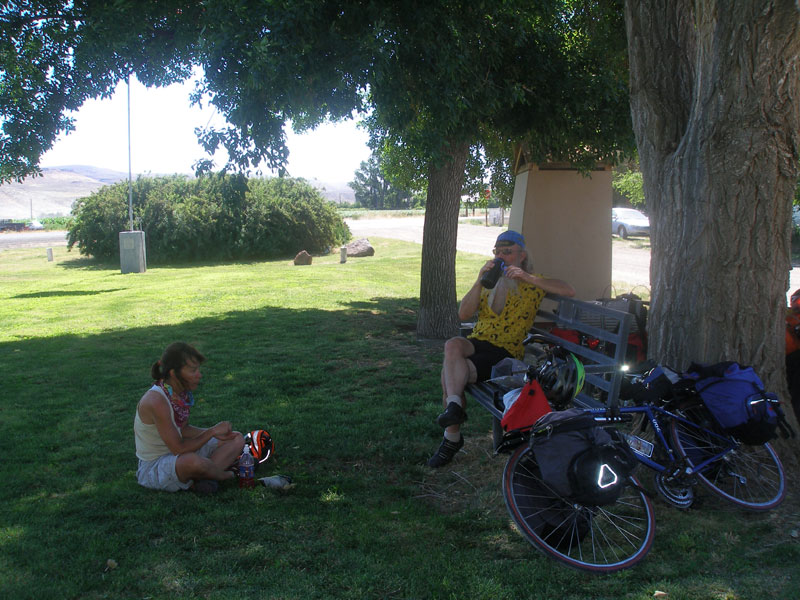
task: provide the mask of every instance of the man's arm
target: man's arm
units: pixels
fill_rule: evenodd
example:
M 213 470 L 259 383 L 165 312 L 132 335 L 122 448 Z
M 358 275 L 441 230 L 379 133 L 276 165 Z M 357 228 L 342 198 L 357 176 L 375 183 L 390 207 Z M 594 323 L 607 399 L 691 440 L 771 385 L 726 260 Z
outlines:
M 469 319 L 477 312 L 480 303 L 481 287 L 480 279 L 483 275 L 494 266 L 494 260 L 489 260 L 480 270 L 477 278 L 474 284 L 461 300 L 458 313 L 459 319 L 463 321 Z
M 526 272 L 519 267 L 513 266 L 508 266 L 504 275 L 510 278 L 524 281 L 542 289 L 547 293 L 557 294 L 568 297 L 572 297 L 576 294 L 574 288 L 568 283 L 562 280 L 549 278 L 539 277 Z

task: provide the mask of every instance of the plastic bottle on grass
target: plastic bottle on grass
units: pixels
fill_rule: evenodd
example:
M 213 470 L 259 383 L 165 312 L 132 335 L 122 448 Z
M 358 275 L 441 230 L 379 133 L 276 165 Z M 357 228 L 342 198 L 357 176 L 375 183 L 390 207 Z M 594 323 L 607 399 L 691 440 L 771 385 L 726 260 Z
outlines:
M 238 483 L 240 488 L 255 488 L 255 481 L 254 477 L 255 465 L 254 460 L 250 453 L 250 449 L 248 444 L 244 444 L 243 453 L 239 459 L 238 466 Z

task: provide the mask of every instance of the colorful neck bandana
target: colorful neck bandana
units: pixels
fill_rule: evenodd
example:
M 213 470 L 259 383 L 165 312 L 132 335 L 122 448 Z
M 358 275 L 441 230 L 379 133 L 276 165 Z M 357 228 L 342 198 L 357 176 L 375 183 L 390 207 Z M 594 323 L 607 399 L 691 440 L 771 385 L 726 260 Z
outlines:
M 180 430 L 188 423 L 190 408 L 194 403 L 193 395 L 191 391 L 184 391 L 178 394 L 174 392 L 173 388 L 163 380 L 155 382 L 162 390 L 168 398 L 173 409 L 176 424 Z

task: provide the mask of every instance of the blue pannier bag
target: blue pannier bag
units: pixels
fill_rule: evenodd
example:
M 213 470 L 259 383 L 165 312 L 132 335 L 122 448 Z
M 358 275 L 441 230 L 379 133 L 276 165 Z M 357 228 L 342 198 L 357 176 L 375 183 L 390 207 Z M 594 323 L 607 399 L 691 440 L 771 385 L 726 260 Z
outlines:
M 746 444 L 753 445 L 763 444 L 776 437 L 776 430 L 780 426 L 785 435 L 790 431 L 777 395 L 765 391 L 762 381 L 751 367 L 742 366 L 735 362 L 723 362 L 711 365 L 691 364 L 686 374 L 694 383 L 694 387 L 712 416 L 725 431 Z

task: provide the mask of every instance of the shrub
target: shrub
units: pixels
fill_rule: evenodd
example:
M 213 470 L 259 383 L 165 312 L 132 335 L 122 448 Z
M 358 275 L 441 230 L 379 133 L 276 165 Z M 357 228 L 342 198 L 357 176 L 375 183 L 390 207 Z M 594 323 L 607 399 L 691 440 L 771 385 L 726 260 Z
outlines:
M 328 252 L 331 247 L 349 239 L 350 233 L 332 203 L 325 201 L 317 191 L 303 180 L 280 178 L 266 179 L 250 179 L 249 184 L 249 200 L 242 233 L 241 244 L 246 251 L 270 256 L 296 253 L 302 249 L 312 253 Z
M 111 186 L 105 186 L 88 197 L 76 200 L 72 208 L 73 220 L 67 233 L 68 251 L 77 244 L 80 253 L 103 259 L 108 259 L 118 254 L 118 232 L 127 230 L 127 184 L 118 183 Z
M 44 225 L 46 230 L 63 230 L 68 229 L 71 223 L 72 217 L 64 216 L 57 217 L 44 217 L 38 220 Z
M 137 179 L 131 191 L 135 226 L 145 231 L 148 263 L 163 263 L 171 261 L 222 260 L 245 258 L 271 258 L 295 255 L 300 249 L 317 254 L 351 238 L 349 230 L 330 203 L 324 200 L 316 190 L 302 180 L 277 178 L 249 180 L 240 175 L 214 174 L 195 179 L 182 176 Z M 118 233 L 128 228 L 128 183 L 119 183 L 102 189 L 76 202 L 68 234 L 68 249 L 77 245 L 81 254 L 109 260 L 118 256 Z

